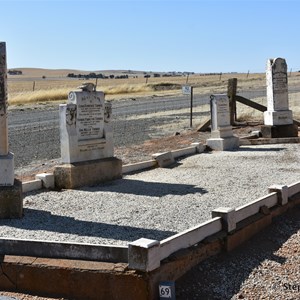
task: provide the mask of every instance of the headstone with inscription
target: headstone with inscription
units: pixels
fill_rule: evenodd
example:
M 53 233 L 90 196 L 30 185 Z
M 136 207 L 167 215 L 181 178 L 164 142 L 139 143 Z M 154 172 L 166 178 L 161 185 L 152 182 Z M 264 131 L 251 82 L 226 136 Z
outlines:
M 230 125 L 230 121 L 229 100 L 226 94 L 218 94 L 216 95 L 211 95 L 211 99 L 210 103 L 211 107 L 211 138 L 207 140 L 207 145 L 214 150 L 228 150 L 237 149 L 239 146 L 239 138 L 233 135 L 232 126 Z
M 282 125 L 293 124 L 293 119 L 292 112 L 289 108 L 288 92 L 288 88 L 287 65 L 285 59 L 279 58 L 274 59 L 269 59 L 267 63 L 266 77 L 267 87 L 267 110 L 264 114 L 264 125 Z
M 289 108 L 288 90 L 288 86 L 287 65 L 285 59 L 281 58 L 276 58 L 274 59 L 269 59 L 267 62 L 266 74 L 267 94 L 267 111 L 264 112 L 264 125 L 266 125 L 262 127 L 262 133 L 264 137 L 274 137 L 297 136 L 297 128 L 293 124 L 293 116 L 292 112 Z
M 99 159 L 109 157 L 113 157 L 113 144 L 110 136 L 105 135 L 105 102 L 103 92 L 83 90 L 84 91 L 73 91 L 69 93 L 68 103 L 60 106 L 60 113 L 61 151 L 62 163 L 71 163 Z
M 0 42 L 0 218 L 21 218 L 23 212 L 22 189 L 22 183 L 14 178 L 14 157 L 13 153 L 9 152 L 8 143 L 8 127 L 7 116 L 8 112 L 7 110 L 8 106 L 7 99 L 7 74 L 6 51 L 6 45 L 4 42 Z
M 112 162 L 116 163 L 118 171 L 118 177 L 120 177 L 119 171 L 120 160 L 114 158 L 113 137 L 112 127 L 110 122 L 111 112 L 111 103 L 105 103 L 104 93 L 96 90 L 91 82 L 80 87 L 81 90 L 69 92 L 68 103 L 60 106 L 60 129 L 61 151 L 61 159 L 63 164 L 70 164 L 63 167 L 68 170 L 71 163 L 73 168 L 72 173 L 76 172 L 74 168 L 81 170 L 80 177 L 82 177 L 84 166 L 90 165 L 96 166 L 102 172 L 102 176 L 106 178 L 115 177 L 114 171 L 113 176 L 109 176 L 110 170 L 103 170 L 104 163 Z M 97 174 L 94 174 L 96 178 L 88 180 L 89 175 L 85 174 L 86 184 L 93 184 L 102 177 Z M 82 183 L 65 185 L 63 187 L 72 187 L 84 185 L 84 180 Z M 61 170 L 61 167 L 57 167 L 55 173 L 58 173 L 57 169 Z M 76 182 L 75 176 L 71 181 Z M 61 183 L 56 182 L 56 185 L 61 185 Z

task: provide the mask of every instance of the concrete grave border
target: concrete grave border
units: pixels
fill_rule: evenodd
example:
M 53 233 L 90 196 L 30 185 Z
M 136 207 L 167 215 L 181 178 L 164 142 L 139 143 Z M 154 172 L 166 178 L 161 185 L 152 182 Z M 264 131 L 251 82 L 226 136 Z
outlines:
M 111 299 L 121 297 L 125 299 L 158 299 L 158 285 L 160 281 L 165 280 L 175 281 L 192 267 L 211 256 L 232 250 L 272 223 L 273 218 L 300 204 L 300 181 L 292 184 L 283 186 L 275 185 L 270 186 L 266 195 L 237 208 L 224 207 L 213 209 L 212 214 L 212 219 L 169 237 L 161 241 L 151 240 L 142 238 L 131 243 L 127 246 L 100 245 L 51 242 L 47 241 L 0 239 L 0 255 L 4 257 L 0 263 L 0 288 L 4 290 L 25 291 L 41 295 L 55 295 L 75 299 Z M 28 191 L 43 187 L 53 188 L 53 174 L 38 174 L 35 180 L 23 183 L 23 190 Z M 151 160 L 145 162 L 123 166 L 123 173 L 133 172 L 159 166 L 156 160 Z M 176 158 L 205 151 L 205 145 L 197 144 L 183 149 L 171 151 L 172 156 Z M 110 286 L 107 282 L 114 282 L 115 286 Z
M 42 173 L 36 175 L 34 180 L 27 181 L 22 183 L 22 188 L 24 193 L 33 191 L 38 190 L 44 188 L 51 189 L 55 188 L 54 179 L 54 175 L 51 173 Z M 192 143 L 191 146 L 181 149 L 165 152 L 172 156 L 173 161 L 174 160 L 180 157 L 202 153 L 206 150 L 206 145 L 199 143 Z M 122 166 L 122 174 L 127 174 L 133 172 L 142 171 L 147 169 L 154 168 L 159 166 L 159 159 L 152 159 L 152 160 L 135 163 Z
M 300 205 L 300 181 L 292 184 L 280 186 L 276 185 L 270 186 L 266 195 L 237 208 L 217 208 L 212 211 L 212 219 L 191 228 L 161 241 L 151 240 L 142 238 L 129 244 L 128 247 L 124 246 L 77 244 L 39 241 L 0 239 L 0 256 L 4 255 L 0 270 L 0 288 L 6 290 L 27 291 L 43 295 L 58 295 L 75 299 L 87 298 L 92 299 L 104 299 L 122 296 L 123 299 L 158 299 L 158 285 L 161 280 L 170 280 L 175 281 L 192 267 L 207 258 L 218 253 L 230 251 L 272 223 L 273 218 L 285 212 L 296 205 Z M 108 289 L 106 285 L 107 280 L 116 281 L 122 280 L 119 286 Z M 76 295 L 73 290 L 66 289 L 64 285 L 73 285 L 76 280 Z M 37 277 L 48 282 L 47 286 L 35 282 Z M 90 287 L 97 285 L 95 291 Z M 26 280 L 22 279 L 25 272 Z M 100 278 L 103 283 L 99 283 Z
M 191 228 L 161 241 L 150 240 L 142 238 L 129 244 L 129 246 L 120 246 L 78 244 L 23 240 L 0 239 L 0 255 L 4 257 L 1 263 L 0 274 L 0 288 L 4 290 L 27 291 L 43 295 L 55 295 L 75 299 L 112 299 L 116 297 L 127 299 L 158 299 L 158 285 L 161 280 L 170 280 L 175 281 L 192 267 L 207 258 L 218 253 L 230 251 L 272 223 L 273 218 L 300 204 L 300 181 L 286 186 L 273 185 L 269 187 L 269 194 L 236 208 L 218 208 L 212 211 L 212 219 Z M 107 280 L 120 284 L 107 289 Z M 66 287 L 76 285 L 76 292 Z M 47 281 L 47 285 L 42 283 Z

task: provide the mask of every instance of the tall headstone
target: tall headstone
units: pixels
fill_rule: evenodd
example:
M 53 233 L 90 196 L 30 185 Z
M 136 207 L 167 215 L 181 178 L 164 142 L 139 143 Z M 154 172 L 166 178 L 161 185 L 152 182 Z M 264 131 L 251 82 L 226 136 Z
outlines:
M 69 93 L 68 103 L 64 105 L 60 105 L 60 112 L 61 152 L 62 163 L 70 163 L 113 157 L 113 144 L 112 137 L 109 133 L 108 126 L 104 130 L 105 124 L 105 102 L 103 92 L 99 92 L 87 89 L 85 86 L 82 91 L 73 91 Z M 92 84 L 89 88 L 93 89 Z
M 230 124 L 230 119 L 229 100 L 226 94 L 217 94 L 215 95 L 211 95 L 210 105 L 211 107 L 211 138 L 207 140 L 207 145 L 214 150 L 231 150 L 239 148 L 239 138 L 233 135 L 232 127 Z
M 7 77 L 6 54 L 6 47 L 5 43 L 0 43 L 0 186 L 8 186 L 14 184 L 14 158 L 12 153 L 9 153 L 8 146 L 8 134 L 7 113 L 7 109 L 8 105 L 7 100 Z
M 267 94 L 267 111 L 264 112 L 264 125 L 266 125 L 262 127 L 262 133 L 264 137 L 272 137 L 297 136 L 297 128 L 293 124 L 293 116 L 292 112 L 289 108 L 288 90 L 288 86 L 287 65 L 285 59 L 281 58 L 276 58 L 274 59 L 269 59 L 267 62 L 266 74 Z
M 104 92 L 96 91 L 94 84 L 88 83 L 80 87 L 81 90 L 73 91 L 69 93 L 67 104 L 60 105 L 60 127 L 61 159 L 64 166 L 58 166 L 55 171 L 55 176 L 56 186 L 63 188 L 73 188 L 85 185 L 90 185 L 109 180 L 121 177 L 121 161 L 114 157 L 113 136 L 113 132 L 111 124 L 111 103 L 105 103 Z
M 288 88 L 287 65 L 285 59 L 279 58 L 274 59 L 269 59 L 267 63 L 266 77 L 267 89 L 267 106 L 268 110 L 264 114 L 264 125 L 284 125 L 293 124 L 292 112 L 289 108 L 288 92 Z
M 8 133 L 7 110 L 8 106 L 7 99 L 7 74 L 6 51 L 6 45 L 4 42 L 0 42 L 0 218 L 18 218 L 22 217 L 23 208 L 22 197 L 22 184 L 14 178 L 14 157 L 13 153 L 9 152 L 8 145 Z

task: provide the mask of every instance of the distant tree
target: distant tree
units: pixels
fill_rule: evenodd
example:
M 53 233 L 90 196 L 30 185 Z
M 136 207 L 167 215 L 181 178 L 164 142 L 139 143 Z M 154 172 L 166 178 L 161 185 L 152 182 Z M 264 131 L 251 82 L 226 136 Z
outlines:
M 18 70 L 9 70 L 8 73 L 10 75 L 22 75 L 22 71 Z

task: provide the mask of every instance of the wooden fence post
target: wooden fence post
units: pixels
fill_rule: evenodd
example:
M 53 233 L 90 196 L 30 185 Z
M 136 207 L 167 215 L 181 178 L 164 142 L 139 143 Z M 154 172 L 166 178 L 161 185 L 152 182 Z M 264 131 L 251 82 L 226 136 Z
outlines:
M 234 125 L 235 122 L 237 117 L 236 114 L 236 101 L 235 96 L 236 98 L 237 84 L 237 78 L 232 78 L 228 80 L 228 84 L 227 95 L 229 99 L 230 115 L 230 121 L 231 125 Z

